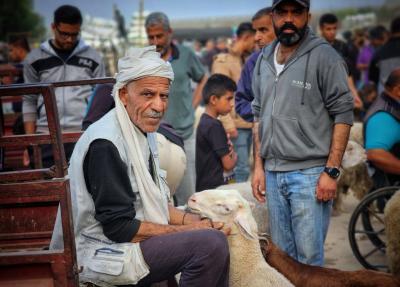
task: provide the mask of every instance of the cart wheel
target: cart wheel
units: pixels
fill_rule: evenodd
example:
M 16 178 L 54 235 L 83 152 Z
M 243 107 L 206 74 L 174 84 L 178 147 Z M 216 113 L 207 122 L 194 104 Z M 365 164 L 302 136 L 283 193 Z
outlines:
M 365 268 L 388 272 L 388 267 L 386 261 L 386 238 L 384 220 L 384 207 L 390 198 L 399 188 L 398 186 L 391 186 L 378 189 L 364 197 L 356 208 L 351 217 L 348 230 L 348 234 L 350 243 L 353 253 L 357 259 Z M 370 256 L 375 255 L 374 258 Z

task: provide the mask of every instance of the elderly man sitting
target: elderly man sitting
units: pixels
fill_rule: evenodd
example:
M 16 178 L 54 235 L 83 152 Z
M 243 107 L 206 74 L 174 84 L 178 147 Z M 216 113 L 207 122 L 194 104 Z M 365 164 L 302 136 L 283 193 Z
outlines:
M 185 213 L 173 207 L 169 202 L 169 192 L 159 166 L 155 132 L 168 105 L 168 95 L 170 83 L 174 77 L 170 64 L 161 59 L 154 46 L 141 49 L 132 49 L 125 58 L 120 59 L 113 94 L 116 107 L 87 129 L 78 142 L 72 156 L 69 170 L 72 198 L 74 226 L 78 265 L 83 268 L 79 276 L 81 282 L 91 282 L 100 286 L 138 284 L 134 286 L 146 286 L 152 283 L 163 281 L 177 273 L 181 272 L 180 286 L 228 286 L 229 252 L 225 234 L 217 229 L 223 229 L 223 224 L 200 219 L 197 215 Z M 62 248 L 62 237 L 60 216 L 58 216 L 52 240 L 51 248 Z

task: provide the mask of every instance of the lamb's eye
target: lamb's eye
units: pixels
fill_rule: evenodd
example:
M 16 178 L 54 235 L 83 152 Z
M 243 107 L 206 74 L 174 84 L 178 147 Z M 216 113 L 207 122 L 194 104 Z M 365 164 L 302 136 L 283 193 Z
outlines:
M 228 212 L 231 211 L 230 208 L 223 204 L 218 203 L 215 205 L 219 208 L 222 208 L 226 211 Z

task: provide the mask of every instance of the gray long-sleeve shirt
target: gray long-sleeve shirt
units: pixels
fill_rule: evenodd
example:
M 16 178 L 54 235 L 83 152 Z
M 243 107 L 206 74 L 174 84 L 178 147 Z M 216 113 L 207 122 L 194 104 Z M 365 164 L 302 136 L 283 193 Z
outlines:
M 274 64 L 274 52 L 278 42 L 274 42 L 265 48 L 259 57 L 253 75 L 253 86 L 254 99 L 252 106 L 254 114 L 260 125 L 259 132 L 261 143 L 261 155 L 265 160 L 265 169 L 275 171 L 287 171 L 325 165 L 329 154 L 333 131 L 333 125 L 337 123 L 353 124 L 353 99 L 347 83 L 347 70 L 343 59 L 326 41 L 316 36 L 310 29 L 305 36 L 304 40 L 284 66 L 282 71 L 278 76 Z

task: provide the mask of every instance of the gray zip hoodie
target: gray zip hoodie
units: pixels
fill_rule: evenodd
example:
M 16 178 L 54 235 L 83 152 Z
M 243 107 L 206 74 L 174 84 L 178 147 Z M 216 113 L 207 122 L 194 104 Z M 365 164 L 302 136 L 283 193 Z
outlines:
M 353 125 L 353 99 L 347 84 L 347 75 L 345 63 L 335 50 L 325 41 L 308 29 L 306 34 L 300 45 L 285 65 L 283 70 L 278 77 L 274 65 L 274 51 L 278 42 L 276 41 L 264 48 L 258 59 L 254 70 L 252 87 L 255 96 L 252 106 L 255 117 L 259 122 L 259 133 L 261 144 L 261 157 L 265 159 L 265 169 L 271 171 L 288 171 L 325 165 L 329 154 L 334 123 L 343 123 Z
M 42 43 L 39 48 L 34 50 L 27 56 L 24 67 L 24 77 L 25 83 L 38 83 L 42 82 L 47 83 L 88 79 L 105 76 L 105 67 L 101 56 L 92 48 L 85 44 L 83 40 L 80 41 L 66 61 L 60 58 L 50 45 L 48 41 Z M 87 104 L 87 100 L 90 95 L 92 90 L 92 86 L 84 86 L 62 87 L 55 89 L 55 93 L 59 117 L 61 128 L 65 131 L 80 131 Z M 25 95 L 23 98 L 23 109 L 24 121 L 36 121 L 37 129 L 38 133 L 48 132 L 48 125 L 42 95 Z

